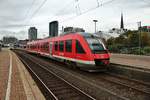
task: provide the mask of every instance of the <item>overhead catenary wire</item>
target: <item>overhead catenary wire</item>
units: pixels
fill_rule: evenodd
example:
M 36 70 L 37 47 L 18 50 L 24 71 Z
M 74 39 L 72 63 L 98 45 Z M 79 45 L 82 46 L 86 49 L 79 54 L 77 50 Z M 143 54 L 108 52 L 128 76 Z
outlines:
M 44 3 L 45 4 L 47 0 L 44 0 L 37 9 L 36 9 L 32 15 L 31 17 L 30 15 L 30 20 L 25 22 L 27 23 L 25 24 L 20 26 L 31 26 L 28 24 L 29 25 L 25 25 L 28 23 L 30 23 L 30 22 L 33 18 L 38 12 L 42 7 L 43 5 L 44 7 Z M 50 18 L 48 19 L 51 19 L 55 17 L 66 8 L 66 7 L 74 2 L 74 0 L 72 0 L 72 1 L 68 3 L 60 9 L 59 9 L 57 13 L 53 14 L 55 15 Z M 30 10 L 33 8 L 31 7 L 30 7 L 27 12 L 26 14 L 26 18 L 27 16 L 30 12 Z M 35 2 L 35 0 L 32 2 L 32 7 Z
M 79 0 L 75 0 L 76 6 L 75 4 L 76 14 L 79 15 L 81 14 L 81 12 L 79 4 Z
M 24 24 L 19 25 L 23 28 L 21 29 L 22 31 L 24 27 L 29 26 L 28 24 L 27 26 L 27 22 L 29 14 L 30 13 L 32 8 L 35 3 L 36 0 L 32 0 L 31 5 L 27 10 L 26 14 L 25 12 L 24 20 Z
M 33 13 L 31 16 L 30 20 L 27 22 L 31 23 L 30 22 L 33 18 L 39 11 L 44 5 L 47 1 L 48 0 L 44 0 L 40 5 Z
M 61 23 L 65 21 L 68 21 L 75 18 L 80 16 L 84 14 L 94 10 L 100 7 L 101 6 L 98 6 L 94 7 L 83 12 L 82 13 L 79 6 L 79 11 L 80 13 L 75 16 L 73 16 L 63 20 L 64 21 L 59 22 Z M 44 0 L 40 5 L 34 12 L 31 16 L 29 20 L 29 22 L 28 20 L 26 24 L 29 23 L 30 23 L 30 22 L 33 18 L 44 5 L 45 4 L 47 0 Z M 63 9 L 59 10 L 55 15 L 56 16 L 54 16 L 49 19 L 52 19 L 58 15 L 56 14 L 58 14 L 67 6 L 64 6 Z M 102 4 L 100 5 L 102 6 L 110 3 L 116 0 L 111 0 L 107 2 L 105 2 Z M 67 4 L 67 5 L 72 3 L 74 0 L 71 2 Z M 99 1 L 97 0 L 98 5 L 99 3 Z M 75 0 L 76 1 L 78 2 L 78 0 Z M 28 24 L 27 26 L 29 26 Z
M 108 5 L 109 4 L 113 2 L 114 1 L 116 0 L 112 0 L 102 3 L 102 0 L 100 4 L 100 0 L 97 0 L 97 6 L 89 9 L 83 12 L 80 11 L 80 14 L 73 16 L 72 16 L 61 21 L 61 19 L 59 23 L 62 23 L 76 18 L 82 15 L 94 10 L 102 6 Z M 29 20 L 33 20 L 32 19 L 38 12 L 46 2 L 48 0 L 44 0 L 38 8 L 32 15 L 31 19 Z M 63 11 L 63 9 L 64 9 L 68 6 L 64 6 L 62 10 L 61 8 L 56 14 L 54 14 L 56 15 L 49 19 L 51 19 L 55 17 L 62 11 Z M 69 2 L 68 4 L 67 2 L 67 5 L 72 3 L 73 2 Z M 74 0 L 72 0 L 74 1 L 76 1 Z M 79 0 L 76 0 L 77 1 Z
M 26 22 L 26 21 L 31 10 L 36 0 L 32 0 L 31 5 L 27 10 L 23 19 L 24 19 L 25 22 Z M 19 24 L 15 26 L 25 27 L 23 26 L 28 26 L 27 23 L 22 24 Z M 10 27 L 14 25 L 12 25 L 6 25 L 3 27 L 7 27 L 5 26 Z
M 59 23 L 62 23 L 73 19 L 78 17 L 86 13 L 87 13 L 96 9 L 99 8 L 100 6 L 97 6 L 90 9 L 89 9 L 83 12 L 80 11 L 80 14 L 77 15 L 75 16 L 73 16 L 63 20 L 63 21 L 59 21 Z M 112 3 L 113 1 L 115 1 L 115 0 L 110 0 L 110 1 L 105 2 L 103 4 L 101 3 L 101 6 L 107 5 L 108 4 Z M 61 11 L 67 6 L 63 7 L 63 9 L 62 10 L 59 10 L 59 12 L 54 15 L 57 15 Z M 50 18 L 51 19 L 57 16 L 54 16 Z M 69 2 L 68 4 L 70 4 Z M 75 0 L 76 1 L 76 0 Z M 78 0 L 77 1 L 78 1 Z M 72 2 L 71 2 L 72 3 Z
M 65 8 L 69 6 L 69 5 L 74 3 L 74 0 L 72 0 L 72 1 L 66 4 L 60 9 L 50 18 L 49 17 L 50 20 L 56 17 L 57 15 L 58 17 L 60 12 L 61 14 L 62 10 L 63 12 Z
M 31 4 L 31 6 L 27 11 L 24 18 L 25 20 L 25 22 L 27 18 L 34 4 L 36 0 L 33 0 Z
M 25 21 L 26 21 L 24 25 L 27 26 L 30 26 L 30 23 L 33 18 L 39 11 L 44 5 L 47 1 L 47 0 L 42 1 L 42 2 L 39 6 L 33 13 L 30 17 L 28 21 L 27 17 L 28 19 L 28 14 L 29 14 L 35 2 L 35 0 L 33 1 L 31 6 L 27 12 Z M 29 25 L 27 25 L 27 24 L 28 24 Z M 22 26 L 23 26 L 23 25 L 22 24 Z
M 101 6 L 98 6 L 91 8 L 83 12 L 79 15 L 73 16 L 65 19 L 59 22 L 61 23 L 74 19 L 82 15 L 94 10 L 100 7 Z M 116 0 L 111 0 L 106 2 L 105 2 L 102 4 L 100 5 L 103 6 L 111 3 Z

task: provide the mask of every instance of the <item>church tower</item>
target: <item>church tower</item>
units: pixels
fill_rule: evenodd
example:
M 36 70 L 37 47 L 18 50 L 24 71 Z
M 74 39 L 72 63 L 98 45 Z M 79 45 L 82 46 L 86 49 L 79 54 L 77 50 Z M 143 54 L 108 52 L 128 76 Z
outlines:
M 124 29 L 124 25 L 123 18 L 123 13 L 121 13 L 121 20 L 120 29 Z

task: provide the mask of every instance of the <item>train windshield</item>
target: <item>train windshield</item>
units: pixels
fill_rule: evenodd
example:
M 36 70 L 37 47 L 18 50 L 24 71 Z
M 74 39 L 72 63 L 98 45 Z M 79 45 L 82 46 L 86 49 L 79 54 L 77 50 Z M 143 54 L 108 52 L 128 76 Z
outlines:
M 101 53 L 107 52 L 106 51 L 100 40 L 96 38 L 86 38 L 87 41 L 92 52 L 92 53 L 96 54 Z

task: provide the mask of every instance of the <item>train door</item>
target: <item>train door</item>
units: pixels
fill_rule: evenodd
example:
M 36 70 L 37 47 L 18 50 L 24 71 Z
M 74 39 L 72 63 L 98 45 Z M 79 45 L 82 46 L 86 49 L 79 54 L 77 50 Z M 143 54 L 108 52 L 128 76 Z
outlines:
M 52 54 L 52 52 L 53 48 L 52 50 L 53 46 L 53 42 L 50 42 L 49 45 L 49 49 L 50 57 Z
M 76 53 L 76 58 L 79 60 L 85 60 L 89 57 L 86 55 L 86 53 L 81 43 L 79 42 L 81 41 L 76 40 L 75 46 L 76 44 L 76 51 L 75 49 Z

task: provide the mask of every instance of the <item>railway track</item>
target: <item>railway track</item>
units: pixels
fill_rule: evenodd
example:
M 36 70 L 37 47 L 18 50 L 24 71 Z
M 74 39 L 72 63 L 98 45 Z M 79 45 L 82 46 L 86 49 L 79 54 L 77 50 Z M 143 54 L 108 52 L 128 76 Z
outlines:
M 150 97 L 150 85 L 147 85 L 133 81 L 130 80 L 130 81 L 127 79 L 121 78 L 123 77 L 113 76 L 111 74 L 111 76 L 107 74 L 105 74 L 101 75 L 102 76 L 98 75 L 88 76 L 92 79 L 96 81 L 94 82 L 96 82 L 100 85 L 118 94 L 119 95 L 121 95 L 132 100 L 148 100 Z
M 97 90 L 97 92 L 101 90 L 98 89 L 103 89 L 103 90 L 108 92 L 114 96 L 114 98 L 111 99 L 114 100 L 115 95 L 120 100 L 148 100 L 150 98 L 150 94 L 149 89 L 150 91 L 150 86 L 149 84 L 145 84 L 137 81 L 135 81 L 131 79 L 127 79 L 119 76 L 115 76 L 108 73 L 98 73 L 94 74 L 88 73 L 78 70 L 73 70 L 71 73 L 82 78 L 87 81 L 88 81 L 87 84 L 94 83 L 93 86 L 93 87 L 96 86 Z M 43 63 L 43 66 L 44 64 L 46 68 L 49 68 L 50 66 L 50 64 L 53 65 L 52 62 L 51 64 L 49 59 L 49 62 L 42 61 L 42 58 L 41 60 L 38 58 L 33 56 L 29 56 L 36 61 L 40 62 L 38 63 Z M 60 62 L 61 68 L 62 66 Z M 64 67 L 65 69 L 67 68 L 65 67 Z M 115 100 L 119 100 L 117 99 L 115 99 Z M 99 99 L 102 100 L 104 99 Z M 70 69 L 69 70 L 70 72 Z M 104 88 L 101 88 L 102 87 Z M 95 94 L 96 96 L 96 93 Z
M 39 84 L 42 88 L 42 91 L 46 99 L 59 100 L 71 100 L 69 99 L 74 100 L 97 100 L 95 99 L 91 96 L 84 92 L 78 88 L 74 86 L 62 78 L 58 76 L 54 73 L 49 70 L 42 65 L 41 65 L 30 59 L 29 59 L 25 56 L 19 54 L 21 60 L 25 65 L 29 71 L 30 72 L 31 72 L 33 77 L 35 78 L 36 76 L 36 82 L 37 80 Z
M 136 80 L 132 80 L 122 76 L 111 74 L 113 73 L 106 72 L 105 76 L 103 76 L 103 80 L 104 79 L 111 82 L 122 85 L 123 86 L 127 87 L 131 89 L 134 89 L 142 93 L 150 95 L 150 84 L 146 83 Z

